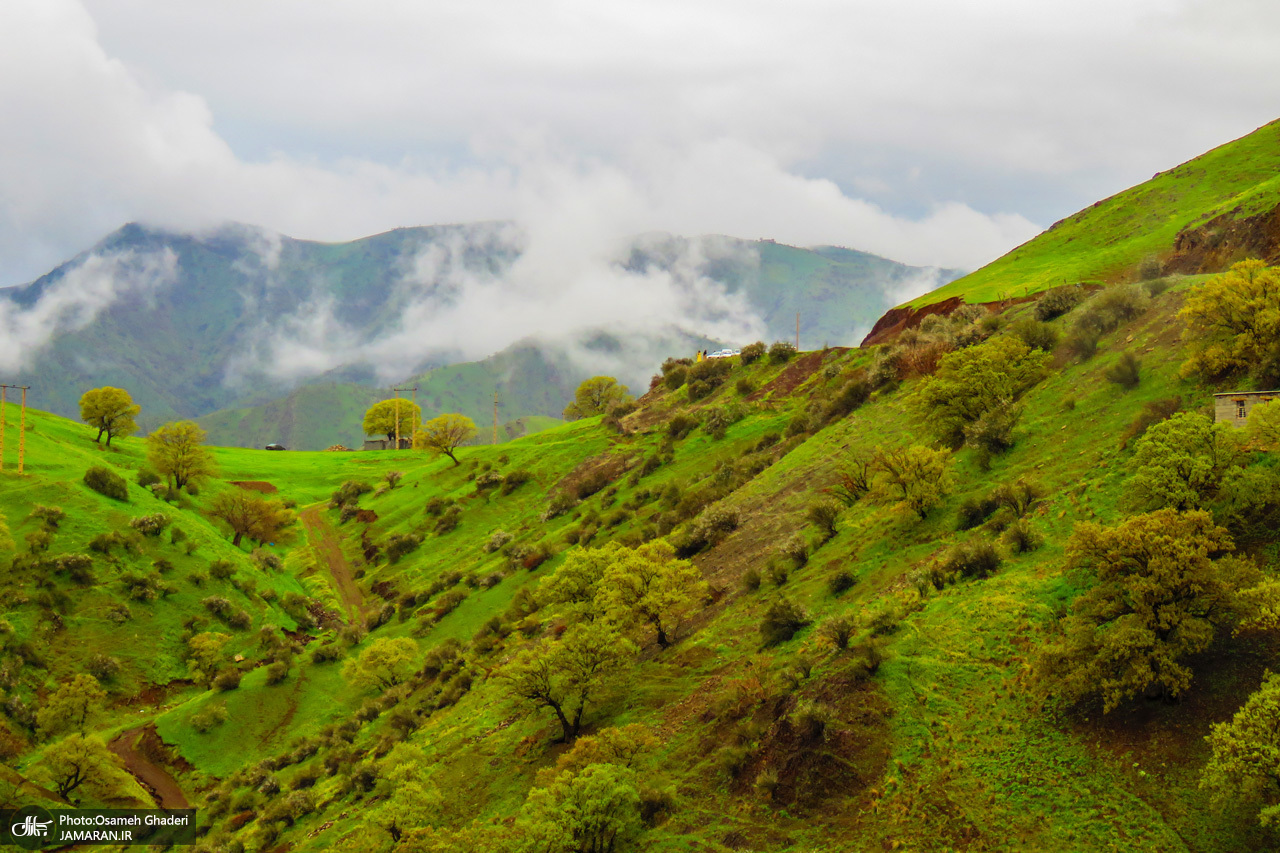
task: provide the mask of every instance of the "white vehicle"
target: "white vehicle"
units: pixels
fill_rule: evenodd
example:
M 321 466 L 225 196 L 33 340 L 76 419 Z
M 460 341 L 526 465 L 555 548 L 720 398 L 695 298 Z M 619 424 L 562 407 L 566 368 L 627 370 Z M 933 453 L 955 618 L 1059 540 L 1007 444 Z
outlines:
M 707 355 L 707 359 L 718 358 L 725 358 L 740 355 L 741 350 L 731 349 L 723 349 L 711 353 Z

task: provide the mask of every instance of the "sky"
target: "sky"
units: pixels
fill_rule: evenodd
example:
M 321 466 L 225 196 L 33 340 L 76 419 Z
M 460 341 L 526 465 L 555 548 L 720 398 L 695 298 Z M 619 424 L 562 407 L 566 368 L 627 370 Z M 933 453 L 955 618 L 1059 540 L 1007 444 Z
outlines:
M 1280 98 L 1280 5 L 1266 0 L 791 0 L 361 0 L 4 0 L 0 5 L 0 286 L 30 281 L 130 220 L 193 231 L 233 220 L 307 239 L 347 240 L 400 226 L 492 220 L 555 221 L 616 233 L 716 234 L 858 248 L 914 264 L 976 268 L 1074 211 L 1278 117 Z

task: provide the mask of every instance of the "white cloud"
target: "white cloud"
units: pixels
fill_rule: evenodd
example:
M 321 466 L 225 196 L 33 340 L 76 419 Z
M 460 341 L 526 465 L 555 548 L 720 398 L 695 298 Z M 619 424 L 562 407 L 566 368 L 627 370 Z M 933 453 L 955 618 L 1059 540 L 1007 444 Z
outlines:
M 0 299 L 0 371 L 18 372 L 58 334 L 82 329 L 116 300 L 127 297 L 149 298 L 160 288 L 174 282 L 178 267 L 177 257 L 169 248 L 162 251 L 141 254 L 128 252 L 89 256 L 66 272 L 64 276 L 47 287 L 32 304 L 24 306 L 7 299 Z

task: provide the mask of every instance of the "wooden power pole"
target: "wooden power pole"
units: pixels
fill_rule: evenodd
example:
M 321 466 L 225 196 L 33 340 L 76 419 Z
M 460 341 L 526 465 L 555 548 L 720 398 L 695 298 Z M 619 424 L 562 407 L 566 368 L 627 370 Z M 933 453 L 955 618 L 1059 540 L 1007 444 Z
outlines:
M 411 388 L 394 388 L 396 404 L 395 409 L 395 449 L 399 451 L 401 443 L 400 420 L 400 399 L 399 395 L 401 391 L 407 391 L 412 392 L 411 403 L 416 404 L 416 392 L 419 386 L 415 386 Z M 416 434 L 417 426 L 417 419 L 416 410 L 410 410 L 415 412 L 411 426 L 412 428 L 412 434 Z
M 24 470 L 25 456 L 25 413 L 27 392 L 31 386 L 4 385 L 0 383 L 0 472 L 3 468 L 4 435 L 7 424 L 5 417 L 5 407 L 8 389 L 16 389 L 21 390 L 21 406 L 19 440 L 19 449 L 17 473 L 22 474 Z

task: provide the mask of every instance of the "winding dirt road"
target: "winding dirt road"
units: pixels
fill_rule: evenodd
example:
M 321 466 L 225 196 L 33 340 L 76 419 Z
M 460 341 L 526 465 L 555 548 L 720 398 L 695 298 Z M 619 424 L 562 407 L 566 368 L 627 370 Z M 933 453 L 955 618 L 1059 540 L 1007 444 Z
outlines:
M 355 581 L 353 570 L 342 551 L 340 539 L 323 512 L 323 505 L 315 505 L 302 511 L 300 515 L 310 543 L 318 556 L 327 565 L 340 598 L 347 610 L 348 621 L 358 621 L 364 597 Z
M 124 732 L 110 742 L 109 748 L 123 760 L 126 768 L 152 795 L 158 806 L 163 809 L 184 809 L 192 807 L 177 782 L 169 772 L 151 760 L 139 747 L 144 738 L 154 738 L 158 741 L 159 737 L 151 726 L 140 726 Z

